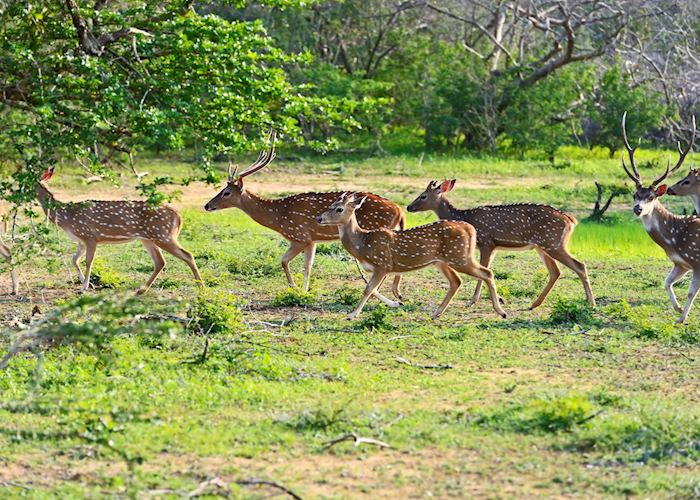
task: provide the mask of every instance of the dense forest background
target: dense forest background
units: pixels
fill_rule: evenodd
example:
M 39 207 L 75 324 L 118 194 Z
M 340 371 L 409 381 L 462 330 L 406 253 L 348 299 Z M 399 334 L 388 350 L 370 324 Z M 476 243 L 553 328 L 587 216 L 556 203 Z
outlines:
M 212 160 L 259 146 L 265 127 L 275 126 L 284 142 L 322 153 L 334 148 L 380 154 L 386 151 L 485 151 L 516 155 L 537 154 L 553 159 L 560 145 L 607 148 L 611 156 L 620 145 L 619 122 L 623 111 L 630 112 L 629 134 L 655 146 L 668 146 L 687 132 L 690 115 L 697 113 L 700 81 L 700 4 L 691 0 L 449 0 L 431 1 L 347 0 L 323 1 L 294 0 L 195 2 L 67 0 L 60 2 L 6 1 L 0 4 L 0 116 L 4 124 L 0 142 L 4 161 L 22 162 L 32 178 L 47 164 L 66 158 L 78 160 L 87 169 L 106 176 L 113 165 L 129 163 L 133 151 L 193 149 L 206 170 Z M 16 201 L 31 190 L 5 184 L 3 197 Z

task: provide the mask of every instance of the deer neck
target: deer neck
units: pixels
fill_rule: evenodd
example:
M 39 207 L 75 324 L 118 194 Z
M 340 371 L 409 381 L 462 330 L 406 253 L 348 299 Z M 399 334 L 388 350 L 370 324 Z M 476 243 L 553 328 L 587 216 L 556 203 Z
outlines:
M 452 205 L 450 201 L 446 197 L 442 196 L 439 199 L 437 207 L 434 210 L 439 219 L 454 220 L 461 211 Z
M 694 193 L 690 195 L 695 207 L 695 213 L 700 216 L 700 193 Z
M 363 245 L 364 234 L 368 233 L 359 226 L 355 213 L 353 213 L 348 221 L 338 227 L 340 239 L 343 244 L 350 252 L 352 254 L 357 257 L 358 251 Z
M 275 200 L 269 200 L 248 191 L 244 190 L 241 195 L 239 208 L 247 214 L 258 223 L 266 227 L 276 230 L 280 214 L 275 210 Z
M 49 217 L 49 211 L 57 204 L 56 200 L 54 196 L 43 184 L 38 182 L 36 186 L 36 195 L 39 202 L 45 214 Z
M 669 248 L 675 245 L 675 234 L 677 227 L 686 219 L 677 216 L 668 211 L 658 199 L 656 199 L 652 209 L 649 214 L 642 216 L 642 221 L 646 230 L 655 242 L 664 248 Z

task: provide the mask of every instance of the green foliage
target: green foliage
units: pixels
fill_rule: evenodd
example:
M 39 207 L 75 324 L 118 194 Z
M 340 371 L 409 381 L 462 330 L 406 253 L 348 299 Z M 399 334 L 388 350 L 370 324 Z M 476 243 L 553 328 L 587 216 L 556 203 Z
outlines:
M 306 292 L 299 288 L 292 288 L 290 287 L 283 291 L 277 293 L 272 303 L 275 307 L 292 307 L 296 306 L 305 307 L 312 306 L 316 300 L 316 295 L 312 292 Z
M 345 305 L 356 305 L 359 301 L 362 295 L 361 289 L 347 285 L 343 285 L 334 292 L 334 295 L 338 303 Z
M 574 324 L 583 325 L 590 324 L 593 320 L 592 310 L 590 306 L 586 301 L 580 300 L 567 300 L 559 298 L 554 305 L 550 314 L 549 320 L 552 324 L 561 325 Z
M 102 258 L 95 258 L 93 262 L 93 266 L 91 271 L 90 282 L 95 288 L 118 289 L 123 287 L 125 279 L 122 275 L 109 266 L 107 264 Z
M 632 309 L 627 300 L 623 298 L 616 302 L 605 307 L 604 311 L 610 318 L 614 320 L 625 321 L 629 320 L 632 316 Z
M 592 122 L 595 126 L 595 132 L 590 144 L 609 148 L 611 158 L 617 149 L 622 146 L 621 125 L 621 120 L 623 113 L 628 112 L 627 123 L 627 132 L 630 142 L 634 142 L 660 126 L 665 116 L 669 114 L 668 110 L 662 103 L 661 96 L 657 93 L 651 92 L 643 86 L 634 85 L 628 72 L 624 71 L 621 65 L 615 65 L 603 74 L 595 100 L 590 102 L 588 113 Z
M 206 288 L 199 291 L 188 311 L 189 324 L 188 329 L 194 333 L 217 335 L 236 333 L 241 328 L 241 314 L 236 297 L 227 292 L 211 290 Z
M 385 304 L 380 304 L 368 311 L 364 310 L 364 318 L 359 321 L 358 328 L 370 331 L 376 331 L 378 332 L 392 329 L 388 312 L 389 308 Z
M 509 405 L 507 408 L 485 413 L 477 418 L 477 424 L 494 429 L 530 434 L 528 433 L 554 432 L 567 431 L 580 424 L 584 423 L 593 413 L 596 407 L 587 395 L 571 394 L 558 397 L 542 398 L 536 398 L 523 403 Z

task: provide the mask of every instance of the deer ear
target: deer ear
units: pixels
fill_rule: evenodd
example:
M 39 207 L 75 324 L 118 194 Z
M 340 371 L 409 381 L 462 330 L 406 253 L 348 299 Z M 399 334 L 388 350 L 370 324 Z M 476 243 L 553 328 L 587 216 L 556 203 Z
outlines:
M 367 196 L 363 196 L 362 198 L 358 200 L 357 196 L 356 196 L 353 201 L 356 209 L 359 209 L 364 203 L 367 199 Z
M 666 193 L 667 189 L 667 185 L 665 184 L 659 185 L 656 191 L 656 196 L 659 197 L 663 196 Z
M 456 182 L 456 178 L 451 180 L 445 180 L 440 186 L 440 194 L 448 192 L 452 190 Z
M 52 176 L 54 172 L 55 167 L 48 167 L 43 173 L 40 178 L 41 181 L 45 181 L 49 180 Z

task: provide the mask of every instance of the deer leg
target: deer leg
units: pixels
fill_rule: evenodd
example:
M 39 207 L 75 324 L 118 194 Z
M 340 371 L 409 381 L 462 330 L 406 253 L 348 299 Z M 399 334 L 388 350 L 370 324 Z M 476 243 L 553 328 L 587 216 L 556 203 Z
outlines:
M 686 320 L 695 299 L 697 295 L 700 290 L 700 273 L 698 270 L 694 270 L 688 292 L 688 296 L 687 301 L 679 319 L 676 321 L 679 323 L 685 323 Z
M 398 301 L 394 301 L 381 294 L 378 290 L 382 285 L 386 278 L 386 274 L 381 283 L 377 287 L 377 289 L 373 292 L 372 296 L 373 296 L 382 302 L 389 307 L 393 308 L 403 306 L 402 302 Z
M 396 274 L 392 285 L 392 292 L 395 298 L 398 299 L 399 303 L 402 301 L 402 295 L 400 289 L 401 276 L 400 274 Z
M 459 271 L 469 275 L 477 279 L 484 281 L 488 287 L 494 309 L 501 317 L 505 318 L 506 314 L 500 304 L 500 300 L 498 296 L 492 271 L 488 268 L 474 262 L 474 265 L 467 266 L 463 269 L 456 269 Z
M 549 280 L 545 287 L 537 298 L 530 307 L 530 311 L 541 305 L 561 275 L 561 272 L 558 267 L 555 260 L 542 250 L 540 249 L 536 249 L 542 259 L 549 273 Z
M 587 300 L 592 307 L 596 305 L 587 274 L 586 266 L 583 262 L 579 261 L 569 254 L 566 249 L 560 249 L 559 251 L 550 253 L 549 255 L 574 271 L 579 277 L 583 284 Z
M 437 318 L 441 315 L 451 302 L 454 296 L 462 285 L 462 281 L 458 274 L 448 265 L 443 263 L 439 263 L 435 265 L 449 281 L 450 288 L 443 301 L 432 316 L 433 320 Z
M 306 246 L 305 251 L 304 281 L 304 290 L 305 292 L 309 290 L 310 277 L 311 269 L 313 265 L 315 256 L 316 248 L 316 243 L 312 242 Z
M 495 250 L 491 247 L 480 248 L 480 261 L 481 265 L 485 267 L 490 268 L 494 256 Z M 472 297 L 467 303 L 467 307 L 470 307 L 474 305 L 479 301 L 481 293 L 483 281 L 477 281 L 475 290 Z
M 84 275 L 79 265 L 79 261 L 86 251 L 86 248 L 83 242 L 79 240 L 78 245 L 76 252 L 72 258 L 72 262 L 78 273 L 79 278 L 82 284 L 84 280 Z
M 85 274 L 82 281 L 81 292 L 85 292 L 90 284 L 90 278 L 91 270 L 93 263 L 96 251 L 97 243 L 93 241 L 85 241 L 84 243 L 86 251 L 86 267 Z
M 139 295 L 145 294 L 150 288 L 157 277 L 165 266 L 165 262 L 161 250 L 151 241 L 142 240 L 142 243 L 152 258 L 154 265 L 154 269 L 151 275 L 147 281 L 144 287 L 140 288 L 136 293 Z
M 18 279 L 16 271 L 14 268 L 11 268 L 10 272 L 12 284 L 12 290 L 11 295 L 18 295 Z M 0 256 L 9 262 L 11 261 L 11 251 L 4 243 L 0 242 Z
M 683 312 L 683 309 L 680 307 L 673 289 L 673 285 L 679 281 L 689 270 L 675 264 L 671 271 L 665 279 L 664 286 L 669 296 L 672 303 L 674 309 L 678 312 Z
M 359 315 L 370 296 L 374 294 L 385 278 L 388 273 L 376 270 L 372 275 L 366 286 L 364 293 L 355 309 L 349 314 L 348 319 L 352 320 L 356 319 Z
M 290 287 L 297 288 L 289 268 L 289 263 L 302 251 L 306 248 L 306 244 L 303 242 L 294 241 L 290 241 L 290 246 L 281 259 L 281 264 L 286 276 Z
M 169 242 L 155 242 L 159 247 L 184 262 L 190 267 L 198 287 L 203 287 L 202 279 L 195 261 L 193 255 L 178 244 L 176 240 Z

